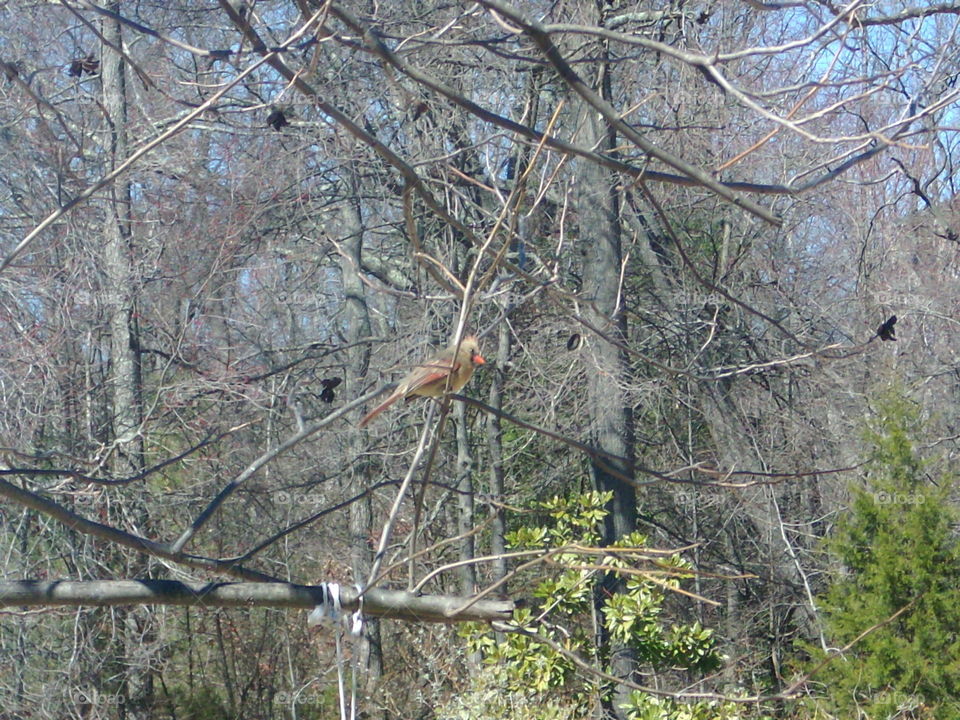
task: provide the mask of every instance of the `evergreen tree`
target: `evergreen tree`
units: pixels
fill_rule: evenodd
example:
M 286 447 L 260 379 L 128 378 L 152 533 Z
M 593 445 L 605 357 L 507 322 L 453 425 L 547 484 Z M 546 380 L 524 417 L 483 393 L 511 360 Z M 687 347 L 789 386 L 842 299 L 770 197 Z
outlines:
M 912 432 L 917 425 L 917 408 L 901 396 L 885 398 L 879 420 L 866 436 L 873 453 L 864 484 L 854 489 L 852 506 L 840 520 L 826 547 L 842 568 L 821 600 L 830 641 L 835 648 L 851 647 L 816 674 L 827 696 L 815 705 L 818 718 L 824 712 L 840 717 L 899 718 L 956 718 L 960 709 L 960 599 L 960 550 L 951 528 L 958 514 L 948 503 L 949 478 L 940 478 L 934 484 L 913 447 Z

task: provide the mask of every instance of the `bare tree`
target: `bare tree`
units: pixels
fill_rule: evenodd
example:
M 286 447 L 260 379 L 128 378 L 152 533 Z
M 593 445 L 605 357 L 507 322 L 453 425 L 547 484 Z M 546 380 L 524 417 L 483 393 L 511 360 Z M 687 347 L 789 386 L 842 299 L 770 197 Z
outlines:
M 723 605 L 678 598 L 669 614 L 721 628 L 732 662 L 718 687 L 787 686 L 782 662 L 796 636 L 818 639 L 816 542 L 844 500 L 843 484 L 863 458 L 858 429 L 875 388 L 894 379 L 917 389 L 929 408 L 934 445 L 955 451 L 953 293 L 956 257 L 955 8 L 940 4 L 872 4 L 675 2 L 664 6 L 590 2 L 441 4 L 332 2 L 103 4 L 78 0 L 56 4 L 7 3 L 0 12 L 0 306 L 4 543 L 7 576 L 21 578 L 324 581 L 447 597 L 478 591 L 526 593 L 504 537 L 527 520 L 518 505 L 595 486 L 613 491 L 606 543 L 641 528 L 664 547 L 685 547 L 700 571 L 694 591 Z M 92 712 L 77 693 L 43 697 L 38 682 L 53 667 L 67 690 L 113 677 L 105 636 L 120 638 L 132 714 L 199 701 L 205 678 L 219 678 L 208 699 L 222 711 L 272 714 L 278 687 L 309 687 L 318 706 L 333 653 L 325 645 L 309 666 L 291 662 L 311 640 L 272 613 L 172 614 L 83 610 L 20 617 L 0 635 L 18 670 L 3 681 L 18 710 L 51 717 Z M 385 624 L 367 636 L 368 706 L 407 716 L 469 683 L 447 634 Z M 490 404 L 400 405 L 362 432 L 351 425 L 379 387 L 467 329 L 479 333 L 488 364 L 464 391 Z M 411 646 L 427 648 L 429 693 L 409 678 Z M 617 653 L 603 672 L 635 678 L 636 660 Z M 897 343 L 871 339 L 880 321 L 897 314 Z

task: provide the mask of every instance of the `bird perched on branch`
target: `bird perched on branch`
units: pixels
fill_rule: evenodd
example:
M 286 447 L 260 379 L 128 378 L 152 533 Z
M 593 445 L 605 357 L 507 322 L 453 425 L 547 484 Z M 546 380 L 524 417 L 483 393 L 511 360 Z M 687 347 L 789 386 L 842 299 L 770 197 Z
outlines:
M 476 367 L 486 363 L 479 350 L 477 337 L 469 336 L 462 340 L 458 348 L 452 345 L 416 366 L 399 384 L 392 394 L 382 403 L 365 416 L 359 423 L 359 427 L 363 427 L 400 398 L 409 399 L 414 396 L 441 397 L 447 392 L 457 392 L 468 382 Z

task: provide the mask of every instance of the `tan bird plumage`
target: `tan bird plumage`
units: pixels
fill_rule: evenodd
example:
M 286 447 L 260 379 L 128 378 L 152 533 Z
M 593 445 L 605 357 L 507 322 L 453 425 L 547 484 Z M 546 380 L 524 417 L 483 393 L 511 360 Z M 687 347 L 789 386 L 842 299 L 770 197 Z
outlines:
M 375 408 L 360 421 L 359 427 L 363 427 L 400 398 L 408 399 L 414 396 L 441 397 L 446 392 L 457 392 L 468 382 L 476 367 L 486 362 L 480 353 L 477 338 L 472 335 L 463 339 L 458 349 L 452 345 L 417 366 L 401 381 L 396 389 L 385 401 Z

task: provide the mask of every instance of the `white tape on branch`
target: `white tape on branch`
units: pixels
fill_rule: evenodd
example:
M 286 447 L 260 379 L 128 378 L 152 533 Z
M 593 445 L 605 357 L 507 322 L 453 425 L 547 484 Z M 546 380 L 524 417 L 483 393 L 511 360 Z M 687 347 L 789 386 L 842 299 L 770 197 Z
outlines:
M 343 669 L 344 664 L 341 643 L 341 639 L 348 628 L 351 636 L 359 637 L 363 630 L 363 598 L 362 589 L 358 584 L 356 587 L 359 599 L 358 608 L 351 616 L 343 612 L 341 604 L 340 587 L 338 583 L 321 583 L 322 602 L 311 611 L 307 620 L 308 627 L 323 625 L 334 629 L 336 645 L 336 658 L 341 720 L 348 720 Z M 349 720 L 356 720 L 356 679 L 357 671 L 356 664 L 358 653 L 353 652 L 351 664 L 351 690 Z

